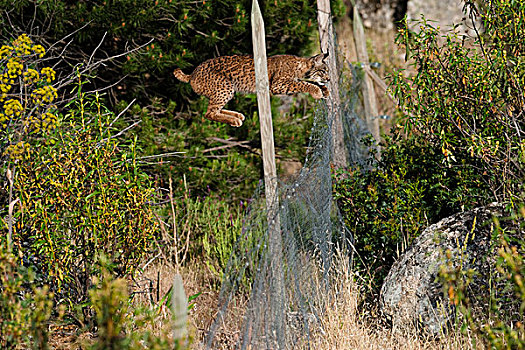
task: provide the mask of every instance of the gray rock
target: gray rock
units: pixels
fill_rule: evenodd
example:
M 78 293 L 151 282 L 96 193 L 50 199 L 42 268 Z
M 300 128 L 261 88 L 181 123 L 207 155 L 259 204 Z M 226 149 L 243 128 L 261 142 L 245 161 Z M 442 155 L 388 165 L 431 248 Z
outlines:
M 430 1 L 426 0 L 409 0 L 407 8 L 407 18 L 409 21 L 414 20 L 419 20 L 422 14 L 428 19 L 435 21 L 437 22 L 435 23 L 445 29 L 455 23 L 460 23 L 464 16 L 463 11 L 462 10 L 465 2 L 456 0 L 434 0 Z
M 459 32 L 465 32 L 472 36 L 476 33 L 471 29 L 471 23 L 463 12 L 464 1 L 458 0 L 356 0 L 356 5 L 363 20 L 364 27 L 376 30 L 390 30 L 394 29 L 394 23 L 400 21 L 406 14 L 410 29 L 418 30 L 418 26 L 414 24 L 414 20 L 420 20 L 422 15 L 428 20 L 430 20 L 433 26 L 440 26 L 443 31 L 451 30 L 453 24 L 460 24 Z
M 377 30 L 392 30 L 394 27 L 394 22 L 400 20 L 406 12 L 406 0 L 356 0 L 356 5 L 363 20 L 363 25 L 367 28 L 373 28 Z
M 450 250 L 452 266 L 462 266 L 464 271 L 471 269 L 477 272 L 468 291 L 470 299 L 478 303 L 477 307 L 486 310 L 486 305 L 482 305 L 489 295 L 489 280 L 494 283 L 496 272 L 494 263 L 496 254 L 491 239 L 494 232 L 493 216 L 503 216 L 504 210 L 502 205 L 494 203 L 487 206 L 456 214 L 428 227 L 392 267 L 382 286 L 380 298 L 383 313 L 392 320 L 394 329 L 404 330 L 417 328 L 421 326 L 431 334 L 439 335 L 453 316 L 453 310 L 448 299 L 444 294 L 443 288 L 438 279 L 440 266 L 447 261 L 446 252 Z M 522 237 L 523 233 L 518 226 L 514 226 Z

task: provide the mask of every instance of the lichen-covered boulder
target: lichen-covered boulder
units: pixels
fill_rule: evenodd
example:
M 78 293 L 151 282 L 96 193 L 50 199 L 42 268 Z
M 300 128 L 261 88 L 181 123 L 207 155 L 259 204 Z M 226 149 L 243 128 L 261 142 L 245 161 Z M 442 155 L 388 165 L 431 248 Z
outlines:
M 376 30 L 390 30 L 394 29 L 394 23 L 400 21 L 406 13 L 407 5 L 407 0 L 356 0 L 356 4 L 363 21 L 363 25 L 367 28 L 372 28 Z
M 453 309 L 439 280 L 439 268 L 447 262 L 447 251 L 452 266 L 461 266 L 464 271 L 471 269 L 475 271 L 473 280 L 469 286 L 469 298 L 474 302 L 483 304 L 490 296 L 489 280 L 492 284 L 497 273 L 495 263 L 497 254 L 492 237 L 495 231 L 494 216 L 501 217 L 505 214 L 502 205 L 494 203 L 487 206 L 456 214 L 428 227 L 422 233 L 392 267 L 383 284 L 380 297 L 383 314 L 392 319 L 393 329 L 413 329 L 421 326 L 430 333 L 437 335 L 442 331 L 453 315 Z M 511 222 L 502 222 L 502 225 L 514 225 L 523 238 L 523 230 Z M 485 305 L 475 305 L 481 309 L 488 309 Z

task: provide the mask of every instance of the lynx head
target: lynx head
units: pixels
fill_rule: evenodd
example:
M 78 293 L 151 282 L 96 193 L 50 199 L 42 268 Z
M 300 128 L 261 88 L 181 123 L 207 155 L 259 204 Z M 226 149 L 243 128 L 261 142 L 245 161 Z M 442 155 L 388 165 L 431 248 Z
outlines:
M 327 54 L 320 54 L 309 58 L 310 63 L 311 67 L 305 74 L 305 76 L 303 80 L 311 82 L 315 84 L 323 86 L 330 80 L 329 75 L 329 70 L 327 65 L 325 61 L 328 56 L 328 52 Z

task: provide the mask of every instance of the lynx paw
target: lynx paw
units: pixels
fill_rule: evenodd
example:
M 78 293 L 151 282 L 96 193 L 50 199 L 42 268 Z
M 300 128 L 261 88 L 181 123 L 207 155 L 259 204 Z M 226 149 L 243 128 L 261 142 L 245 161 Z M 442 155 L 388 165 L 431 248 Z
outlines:
M 233 111 L 227 110 L 223 110 L 220 112 L 227 115 L 241 120 L 241 122 L 245 120 L 245 116 L 241 113 Z
M 320 86 L 321 91 L 322 89 L 323 98 L 328 98 L 330 95 L 329 89 L 326 86 L 322 85 L 324 86 Z
M 311 93 L 312 97 L 317 100 L 323 98 L 324 94 L 322 89 L 318 86 L 315 86 L 315 88 Z
M 242 126 L 243 122 L 244 121 L 238 118 L 232 118 L 231 122 L 228 124 L 233 127 L 238 127 Z

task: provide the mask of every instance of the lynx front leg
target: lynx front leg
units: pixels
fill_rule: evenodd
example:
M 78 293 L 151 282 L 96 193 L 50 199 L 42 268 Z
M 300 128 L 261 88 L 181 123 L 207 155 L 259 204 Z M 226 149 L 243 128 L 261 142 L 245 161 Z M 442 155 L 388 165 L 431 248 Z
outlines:
M 329 89 L 324 85 L 320 86 L 320 88 L 321 89 L 323 94 L 323 98 L 328 98 L 330 95 Z
M 283 94 L 289 95 L 301 92 L 305 93 L 309 93 L 315 99 L 320 99 L 328 96 L 328 89 L 323 86 L 323 89 L 316 85 L 308 82 L 300 81 L 285 81 L 281 82 L 277 81 L 271 84 L 271 93 L 276 95 Z

